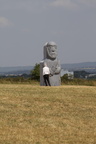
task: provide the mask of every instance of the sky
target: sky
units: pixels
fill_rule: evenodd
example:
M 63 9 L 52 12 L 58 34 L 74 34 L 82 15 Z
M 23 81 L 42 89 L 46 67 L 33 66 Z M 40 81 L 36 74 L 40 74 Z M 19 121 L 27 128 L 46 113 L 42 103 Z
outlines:
M 96 0 L 0 0 L 0 67 L 13 66 L 33 66 L 38 63 L 43 59 L 43 47 L 46 42 L 54 41 L 57 45 L 58 51 L 58 59 L 60 59 L 61 64 L 69 63 L 92 62 L 96 62 Z

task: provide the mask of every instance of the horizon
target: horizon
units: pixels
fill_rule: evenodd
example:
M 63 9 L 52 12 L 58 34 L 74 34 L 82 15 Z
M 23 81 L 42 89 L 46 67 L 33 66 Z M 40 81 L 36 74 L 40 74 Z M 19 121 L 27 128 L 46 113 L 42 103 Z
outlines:
M 14 67 L 34 67 L 36 65 L 32 66 L 34 65 L 20 65 L 22 66 L 19 65 L 17 66 L 0 66 L 0 68 L 5 68 L 9 67 L 7 68 Z M 89 62 L 85 61 L 87 62 L 83 62 L 71 63 L 61 63 L 61 65 L 66 64 L 76 64 L 89 63 L 96 63 L 96 61 L 91 62 L 93 61 L 91 61 Z M 38 62 L 37 64 L 39 64 Z

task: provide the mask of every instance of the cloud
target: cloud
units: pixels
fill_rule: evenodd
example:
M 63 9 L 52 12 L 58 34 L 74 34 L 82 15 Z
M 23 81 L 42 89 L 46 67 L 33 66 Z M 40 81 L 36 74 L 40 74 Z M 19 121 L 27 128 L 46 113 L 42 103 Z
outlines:
M 56 7 L 63 7 L 67 9 L 76 9 L 80 7 L 82 5 L 90 7 L 96 7 L 96 0 L 55 0 L 51 2 L 50 1 L 50 5 Z
M 12 25 L 12 24 L 8 19 L 4 17 L 0 17 L 0 27 L 6 27 Z
M 78 5 L 74 2 L 71 0 L 56 0 L 52 2 L 51 1 L 51 6 L 58 7 L 64 7 L 68 9 L 72 9 L 77 8 Z

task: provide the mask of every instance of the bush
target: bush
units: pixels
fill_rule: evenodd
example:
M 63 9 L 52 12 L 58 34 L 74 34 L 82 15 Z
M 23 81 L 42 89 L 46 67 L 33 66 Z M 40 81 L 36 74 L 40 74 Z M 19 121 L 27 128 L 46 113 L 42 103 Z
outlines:
M 62 84 L 67 85 L 81 85 L 92 86 L 96 86 L 96 80 L 90 80 L 77 78 L 71 79 L 67 79 L 67 78 L 63 76 L 62 78 L 61 76 L 61 80 Z

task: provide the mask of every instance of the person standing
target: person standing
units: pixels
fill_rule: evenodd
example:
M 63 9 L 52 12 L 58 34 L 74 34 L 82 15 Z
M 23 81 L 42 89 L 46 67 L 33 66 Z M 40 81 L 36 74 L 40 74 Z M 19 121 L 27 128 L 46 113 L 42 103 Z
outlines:
M 43 71 L 43 75 L 44 81 L 46 86 L 49 86 L 47 85 L 51 86 L 50 83 L 49 79 L 50 71 L 48 66 L 46 65 L 48 64 L 44 64 Z

